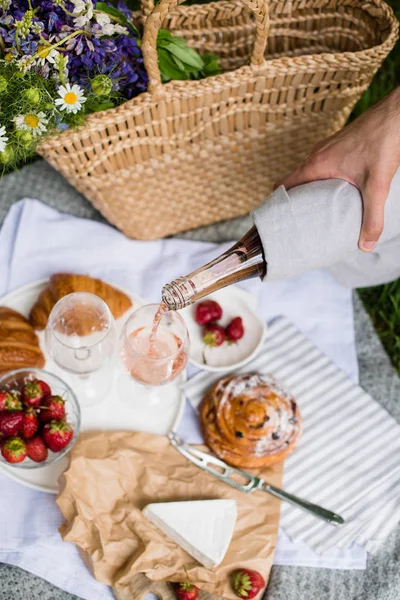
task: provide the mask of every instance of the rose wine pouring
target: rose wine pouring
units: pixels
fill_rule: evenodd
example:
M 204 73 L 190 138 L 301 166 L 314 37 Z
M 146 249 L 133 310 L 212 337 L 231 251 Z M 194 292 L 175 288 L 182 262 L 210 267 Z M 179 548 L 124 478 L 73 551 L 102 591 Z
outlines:
M 189 340 L 187 329 L 184 321 L 178 313 L 165 310 L 165 307 L 156 305 L 145 305 L 134 312 L 128 320 L 122 332 L 120 339 L 120 357 L 125 370 L 131 382 L 136 385 L 127 386 L 128 392 L 124 394 L 133 397 L 136 393 L 151 404 L 161 404 L 166 394 L 165 389 L 160 387 L 175 381 L 185 368 L 187 363 Z
M 188 333 L 183 320 L 176 311 L 223 287 L 251 277 L 265 277 L 267 267 L 260 237 L 255 225 L 247 234 L 225 253 L 201 268 L 164 286 L 160 305 L 149 305 L 135 311 L 127 322 L 121 337 L 120 355 L 125 368 L 133 380 L 148 386 L 161 386 L 174 380 L 185 368 L 188 357 Z
M 150 333 L 149 342 L 149 349 L 150 353 L 153 349 L 153 348 L 157 334 L 158 329 L 162 318 L 164 314 L 167 310 L 167 307 L 164 302 L 161 302 L 155 315 L 153 322 L 152 328 Z
M 130 334 L 128 342 L 129 348 L 125 347 L 122 351 L 122 357 L 126 368 L 134 379 L 145 385 L 149 385 L 160 386 L 174 379 L 181 372 L 187 361 L 187 356 L 183 348 L 182 340 L 162 326 L 158 326 L 156 335 L 152 338 L 152 329 L 144 327 L 136 330 Z

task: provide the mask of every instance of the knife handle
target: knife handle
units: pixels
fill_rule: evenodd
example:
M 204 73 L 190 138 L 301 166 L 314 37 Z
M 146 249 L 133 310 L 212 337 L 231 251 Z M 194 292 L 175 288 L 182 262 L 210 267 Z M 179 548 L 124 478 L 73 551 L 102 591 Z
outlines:
M 286 492 L 267 483 L 265 483 L 260 489 L 282 500 L 297 506 L 319 518 L 332 524 L 338 526 L 345 523 L 344 519 L 339 515 L 320 506 L 311 503 L 305 500 Z

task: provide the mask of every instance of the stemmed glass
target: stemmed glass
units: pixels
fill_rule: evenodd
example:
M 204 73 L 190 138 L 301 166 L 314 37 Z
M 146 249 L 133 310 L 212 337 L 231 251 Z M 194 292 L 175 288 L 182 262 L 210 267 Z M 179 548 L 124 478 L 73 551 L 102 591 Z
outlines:
M 133 312 L 126 323 L 121 333 L 119 343 L 119 354 L 125 371 L 130 377 L 121 378 L 119 391 L 133 403 L 135 397 L 140 397 L 140 411 L 146 410 L 146 406 L 153 406 L 166 407 L 167 390 L 159 390 L 160 386 L 165 386 L 178 378 L 185 368 L 187 363 L 189 347 L 189 335 L 185 322 L 179 314 L 173 311 L 164 311 L 157 305 L 145 305 Z M 156 314 L 158 323 L 156 327 L 155 321 Z
M 56 365 L 72 374 L 71 384 L 84 405 L 90 405 L 101 401 L 109 393 L 113 383 L 113 374 L 111 368 L 111 360 L 114 354 L 117 341 L 117 333 L 114 319 L 106 303 L 96 295 L 84 292 L 77 292 L 65 296 L 59 300 L 53 308 L 49 317 L 46 329 L 46 345 L 49 353 Z

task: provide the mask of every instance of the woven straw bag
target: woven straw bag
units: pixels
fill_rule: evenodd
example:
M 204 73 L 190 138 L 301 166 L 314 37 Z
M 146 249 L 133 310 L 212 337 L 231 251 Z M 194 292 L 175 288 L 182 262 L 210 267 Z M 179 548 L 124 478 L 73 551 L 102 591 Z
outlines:
M 82 127 L 55 135 L 42 143 L 38 151 L 111 222 L 129 236 L 140 239 L 152 239 L 247 213 L 256 206 L 270 193 L 273 183 L 292 169 L 307 155 L 314 144 L 343 126 L 354 105 L 397 40 L 398 24 L 391 9 L 381 0 L 229 0 L 188 7 L 178 6 L 181 0 L 161 0 L 154 9 L 146 0 L 142 51 L 149 78 L 148 91 L 114 109 L 91 115 Z M 199 81 L 174 81 L 161 85 L 156 48 L 157 31 L 162 26 L 185 38 L 191 46 L 202 52 L 215 52 L 220 58 L 223 74 Z

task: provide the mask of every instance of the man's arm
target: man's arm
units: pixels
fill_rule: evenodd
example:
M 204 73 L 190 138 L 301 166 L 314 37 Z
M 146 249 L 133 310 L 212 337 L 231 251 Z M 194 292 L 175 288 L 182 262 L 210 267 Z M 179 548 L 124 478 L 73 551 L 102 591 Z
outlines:
M 275 187 L 282 185 L 287 189 L 316 180 L 333 179 L 342 179 L 354 185 L 360 190 L 363 200 L 363 211 L 362 224 L 358 242 L 360 249 L 369 252 L 374 248 L 382 232 L 384 224 L 384 208 L 391 182 L 400 164 L 400 86 L 386 97 L 342 130 L 318 144 L 304 163 L 284 179 L 277 183 Z

